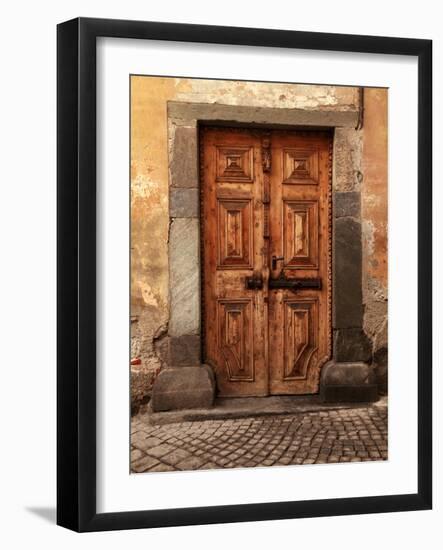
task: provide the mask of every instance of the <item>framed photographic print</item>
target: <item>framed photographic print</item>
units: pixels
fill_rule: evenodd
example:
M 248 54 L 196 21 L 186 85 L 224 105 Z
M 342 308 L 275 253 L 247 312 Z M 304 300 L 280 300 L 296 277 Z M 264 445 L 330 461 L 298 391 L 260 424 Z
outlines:
M 58 25 L 58 524 L 77 531 L 90 531 L 430 509 L 432 505 L 431 262 L 432 138 L 432 43 L 428 40 L 81 18 Z

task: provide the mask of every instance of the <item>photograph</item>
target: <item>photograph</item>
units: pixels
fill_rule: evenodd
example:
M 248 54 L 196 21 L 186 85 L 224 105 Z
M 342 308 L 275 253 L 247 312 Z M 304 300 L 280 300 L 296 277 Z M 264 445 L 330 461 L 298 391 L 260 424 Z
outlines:
M 271 549 L 286 545 L 331 550 L 390 548 L 435 550 L 443 534 L 443 484 L 436 482 L 443 459 L 442 352 L 443 300 L 442 281 L 443 190 L 442 133 L 443 97 L 443 31 L 437 3 L 429 0 L 401 7 L 380 0 L 361 6 L 318 0 L 314 5 L 286 0 L 267 6 L 231 0 L 222 3 L 82 0 L 23 2 L 5 3 L 2 33 L 3 104 L 2 213 L 2 385 L 1 548 L 19 550 L 43 546 L 47 550 L 119 550 L 123 547 L 184 550 Z
M 130 344 L 130 474 L 217 469 L 279 467 L 388 461 L 388 88 L 302 83 L 212 79 L 130 74 L 130 240 Z

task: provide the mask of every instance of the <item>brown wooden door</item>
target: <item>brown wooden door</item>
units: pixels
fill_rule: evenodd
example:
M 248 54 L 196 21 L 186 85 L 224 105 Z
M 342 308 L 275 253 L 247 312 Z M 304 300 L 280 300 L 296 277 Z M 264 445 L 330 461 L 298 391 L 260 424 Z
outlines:
M 330 355 L 330 136 L 321 132 L 272 131 L 219 128 L 204 128 L 201 132 L 202 243 L 203 335 L 204 360 L 214 368 L 220 396 L 260 396 L 272 394 L 304 394 L 317 392 L 321 367 Z

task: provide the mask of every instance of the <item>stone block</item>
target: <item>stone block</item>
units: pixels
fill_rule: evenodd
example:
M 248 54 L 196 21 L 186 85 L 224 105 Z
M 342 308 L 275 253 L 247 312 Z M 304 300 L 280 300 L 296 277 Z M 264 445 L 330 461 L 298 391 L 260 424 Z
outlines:
M 373 368 L 369 365 L 363 362 L 354 362 L 342 363 L 330 361 L 322 369 L 320 384 L 320 400 L 324 402 L 372 402 L 378 400 L 378 389 L 375 374 Z
M 200 325 L 200 284 L 199 280 L 200 268 L 199 243 L 199 220 L 195 218 L 176 218 L 171 222 L 169 241 L 169 265 L 170 303 L 169 336 L 179 336 L 187 334 L 198 334 Z
M 353 386 L 341 386 L 337 385 L 333 386 L 320 386 L 320 401 L 327 403 L 368 403 L 378 401 L 378 389 L 376 384 L 373 385 Z
M 359 218 L 360 216 L 360 192 L 338 192 L 334 194 L 334 217 L 336 218 L 345 217 L 349 216 Z
M 171 187 L 198 188 L 198 184 L 197 129 L 192 127 L 177 127 L 175 131 L 173 147 L 170 167 Z
M 361 327 L 363 317 L 362 294 L 362 257 L 361 224 L 353 218 L 346 217 L 334 220 L 334 275 L 333 324 L 334 328 Z
M 335 361 L 340 362 L 358 362 L 356 361 L 370 362 L 372 358 L 372 343 L 363 330 L 359 328 L 350 328 L 346 329 L 334 330 L 334 341 L 333 352 Z
M 191 335 L 183 335 L 169 338 L 169 364 L 172 366 L 193 366 L 200 363 L 201 343 L 199 335 L 189 334 Z
M 334 163 L 333 167 L 334 175 L 333 179 L 334 191 L 355 191 L 360 189 L 362 178 L 361 166 L 362 152 L 362 132 L 351 128 L 336 128 L 334 135 Z
M 206 408 L 210 407 L 214 404 L 215 390 L 215 379 L 211 368 L 207 365 L 201 365 L 190 367 L 174 367 L 168 368 L 162 371 L 157 378 L 154 384 L 152 395 L 151 405 L 154 412 L 183 409 Z
M 173 218 L 197 218 L 199 214 L 199 190 L 192 188 L 172 188 L 171 186 L 169 197 L 169 215 Z
M 321 379 L 322 383 L 329 385 L 356 385 L 371 384 L 375 383 L 375 374 L 373 368 L 369 365 L 363 362 L 357 362 L 341 363 L 330 361 L 322 368 Z

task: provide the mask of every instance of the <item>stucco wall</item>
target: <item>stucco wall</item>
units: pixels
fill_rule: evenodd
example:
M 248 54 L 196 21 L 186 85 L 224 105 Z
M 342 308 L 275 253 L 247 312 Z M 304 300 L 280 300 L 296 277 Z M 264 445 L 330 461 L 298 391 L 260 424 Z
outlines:
M 387 316 L 388 298 L 388 266 L 387 262 L 388 204 L 388 133 L 387 129 L 388 107 L 388 91 L 383 89 L 366 89 L 364 97 L 364 113 L 362 169 L 363 173 L 362 192 L 363 278 L 364 329 L 373 342 L 373 360 L 376 370 L 380 389 L 387 392 L 387 338 L 388 320 Z
M 168 127 L 167 102 L 207 103 L 240 106 L 331 111 L 357 111 L 359 104 L 359 93 L 357 88 L 284 84 L 200 80 L 133 76 L 131 80 L 131 296 L 133 321 L 132 325 L 133 353 L 141 358 L 141 365 L 133 368 L 133 394 L 141 395 L 148 390 L 155 374 L 165 363 L 162 341 L 168 319 L 168 239 L 169 235 L 168 194 L 169 169 L 168 164 L 169 141 L 175 130 L 173 121 Z M 337 159 L 342 165 L 341 172 L 349 170 L 350 183 L 361 186 L 365 212 L 373 226 L 365 224 L 365 258 L 374 263 L 383 252 L 386 238 L 386 225 L 371 205 L 371 197 L 383 184 L 380 179 L 370 193 L 364 193 L 365 177 L 354 170 L 352 166 L 362 164 L 362 155 L 366 160 L 365 169 L 372 174 L 371 158 L 376 154 L 377 145 L 370 140 L 365 144 L 366 122 L 356 141 L 357 145 L 353 150 L 354 159 Z M 386 288 L 386 275 L 380 261 L 377 269 L 373 263 L 369 272 L 363 274 L 367 304 L 365 321 L 370 331 L 376 330 L 370 320 L 378 305 L 374 305 L 376 300 L 369 290 L 369 285 Z M 368 110 L 366 118 L 377 115 L 377 109 L 384 107 L 379 102 L 372 106 L 373 112 Z M 386 91 L 381 91 L 379 96 L 386 96 Z M 368 101 L 372 101 L 372 95 L 367 94 Z M 370 237 L 373 230 L 374 242 Z

